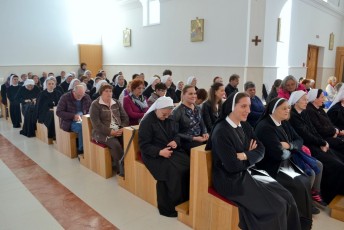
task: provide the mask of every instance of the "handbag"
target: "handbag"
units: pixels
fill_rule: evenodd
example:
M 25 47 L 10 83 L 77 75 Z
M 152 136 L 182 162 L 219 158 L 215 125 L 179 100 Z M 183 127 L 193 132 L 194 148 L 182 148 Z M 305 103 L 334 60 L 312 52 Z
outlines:
M 124 165 L 124 159 L 127 154 L 130 147 L 132 143 L 133 139 L 135 135 L 136 129 L 134 127 L 130 126 L 130 127 L 133 131 L 127 146 L 122 157 L 119 161 L 119 176 L 125 177 L 124 176 L 125 172 Z

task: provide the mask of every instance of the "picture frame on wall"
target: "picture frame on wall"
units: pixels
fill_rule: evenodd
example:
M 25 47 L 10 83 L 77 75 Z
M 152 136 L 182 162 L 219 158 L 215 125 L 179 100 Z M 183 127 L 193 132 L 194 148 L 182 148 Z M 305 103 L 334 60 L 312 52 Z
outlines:
M 123 30 L 123 46 L 126 47 L 130 47 L 131 45 L 131 29 L 125 28 L 127 29 Z
M 334 33 L 331 33 L 329 39 L 329 50 L 333 50 L 334 44 Z
M 203 41 L 204 35 L 204 19 L 202 19 L 196 18 L 195 20 L 191 20 L 191 38 L 190 36 L 191 42 L 198 42 Z

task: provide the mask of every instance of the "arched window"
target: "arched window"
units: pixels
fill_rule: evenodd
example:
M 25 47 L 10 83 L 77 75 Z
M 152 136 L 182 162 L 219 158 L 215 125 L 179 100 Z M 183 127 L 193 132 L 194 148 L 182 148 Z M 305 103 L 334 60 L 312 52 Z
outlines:
M 140 0 L 141 3 L 143 8 L 143 26 L 153 25 L 160 24 L 160 1 L 158 0 Z

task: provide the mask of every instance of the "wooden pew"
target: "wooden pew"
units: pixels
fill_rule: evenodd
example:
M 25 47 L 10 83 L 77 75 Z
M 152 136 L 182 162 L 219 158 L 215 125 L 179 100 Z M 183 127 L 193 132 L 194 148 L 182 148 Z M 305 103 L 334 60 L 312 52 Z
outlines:
M 92 125 L 89 113 L 88 115 L 83 115 L 82 120 L 83 143 L 84 145 L 84 154 L 79 157 L 80 163 L 94 172 L 103 177 L 107 179 L 113 176 L 112 168 L 112 161 L 110 153 L 108 147 L 92 140 L 91 135 L 92 129 Z
M 178 219 L 189 226 L 195 229 L 222 229 L 235 230 L 239 229 L 238 224 L 239 220 L 238 209 L 234 204 L 219 195 L 212 187 L 212 181 L 211 172 L 212 168 L 211 155 L 211 151 L 204 151 L 205 145 L 204 145 L 191 149 L 190 189 L 190 197 L 189 201 L 179 205 L 175 208 L 178 212 Z
M 118 182 L 120 186 L 154 206 L 157 207 L 156 182 L 154 178 L 143 163 L 141 159 L 139 147 L 138 142 L 138 130 L 139 126 L 133 126 L 133 128 L 137 129 L 135 133 L 134 138 L 131 144 L 128 152 L 124 160 L 125 177 L 117 176 Z M 128 145 L 130 139 L 133 132 L 133 129 L 130 127 L 125 127 L 123 132 L 124 140 L 124 151 Z
M 54 107 L 54 118 L 56 137 L 56 141 L 54 142 L 54 146 L 58 151 L 71 158 L 73 158 L 77 157 L 77 153 L 76 142 L 78 136 L 76 133 L 72 132 L 67 132 L 61 129 L 60 126 L 60 119 L 56 114 L 56 107 Z
M 0 96 L 0 100 L 1 112 L 1 117 L 7 119 L 7 106 L 2 103 L 1 104 L 2 98 L 1 94 Z
M 329 206 L 331 210 L 331 217 L 339 220 L 344 221 L 344 196 L 342 195 L 337 195 L 331 202 L 329 205 Z
M 36 137 L 43 142 L 49 145 L 54 143 L 52 138 L 48 138 L 48 130 L 46 126 L 44 124 L 40 123 L 37 122 L 36 127 Z
M 8 113 L 8 117 L 7 121 L 11 124 L 12 124 L 10 113 L 10 102 L 8 98 L 7 99 L 7 105 L 8 111 L 7 109 Z

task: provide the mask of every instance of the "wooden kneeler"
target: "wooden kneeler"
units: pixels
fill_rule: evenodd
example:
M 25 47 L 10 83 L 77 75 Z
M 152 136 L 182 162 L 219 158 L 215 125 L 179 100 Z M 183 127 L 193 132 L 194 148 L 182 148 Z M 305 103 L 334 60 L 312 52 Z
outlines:
M 78 136 L 76 133 L 72 132 L 67 132 L 61 129 L 60 126 L 60 119 L 56 114 L 56 107 L 54 107 L 54 119 L 56 136 L 56 140 L 54 144 L 54 146 L 58 151 L 71 158 L 75 158 L 77 157 L 77 153 L 76 142 Z
M 48 130 L 46 126 L 44 124 L 40 123 L 37 122 L 36 127 L 36 137 L 43 142 L 49 145 L 54 143 L 52 138 L 48 138 Z
M 112 161 L 108 146 L 98 143 L 91 138 L 92 125 L 89 113 L 88 115 L 83 115 L 82 120 L 83 144 L 84 142 L 84 154 L 79 157 L 80 163 L 94 172 L 106 179 L 112 177 L 113 174 L 112 169 Z
M 120 186 L 154 206 L 157 207 L 156 181 L 149 171 L 143 163 L 141 159 L 139 147 L 138 142 L 138 132 L 139 126 L 133 126 L 136 131 L 132 142 L 130 146 L 127 154 L 124 159 L 124 165 L 125 173 L 124 177 L 117 175 L 118 182 Z M 125 127 L 123 133 L 124 150 L 126 149 L 133 132 L 133 129 L 130 127 Z
M 344 221 L 344 196 L 342 195 L 337 195 L 331 202 L 329 205 L 329 206 L 331 210 L 331 217 L 337 219 L 341 221 Z
M 220 229 L 237 230 L 239 229 L 238 224 L 239 220 L 238 209 L 234 204 L 219 195 L 212 187 L 212 180 L 211 171 L 212 173 L 211 151 L 204 151 L 205 145 L 204 145 L 191 149 L 191 158 L 190 181 L 190 200 L 175 207 L 178 214 L 178 220 L 195 229 Z

